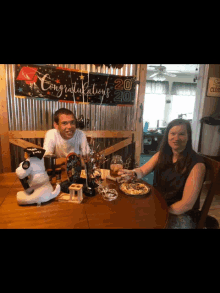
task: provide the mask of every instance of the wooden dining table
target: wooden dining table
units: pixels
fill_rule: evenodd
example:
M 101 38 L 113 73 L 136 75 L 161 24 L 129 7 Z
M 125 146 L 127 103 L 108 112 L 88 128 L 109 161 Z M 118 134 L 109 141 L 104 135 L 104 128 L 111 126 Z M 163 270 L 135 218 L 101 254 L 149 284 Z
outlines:
M 137 198 L 133 196 L 129 196 L 120 191 L 118 183 L 109 179 L 104 178 L 103 184 L 110 188 L 117 190 L 118 196 L 114 201 L 106 201 L 97 191 L 95 196 L 91 197 L 83 195 L 83 201 L 79 204 L 71 202 L 64 202 L 59 200 L 59 196 L 48 202 L 39 205 L 35 204 L 22 206 L 18 205 L 16 196 L 18 191 L 24 190 L 16 174 L 12 172 L 0 174 L 0 229 L 161 229 L 165 228 L 168 218 L 168 208 L 164 198 L 155 188 L 146 182 L 143 182 L 150 187 L 150 192 L 145 196 L 141 198 Z M 104 171 L 102 174 L 107 174 L 109 170 Z

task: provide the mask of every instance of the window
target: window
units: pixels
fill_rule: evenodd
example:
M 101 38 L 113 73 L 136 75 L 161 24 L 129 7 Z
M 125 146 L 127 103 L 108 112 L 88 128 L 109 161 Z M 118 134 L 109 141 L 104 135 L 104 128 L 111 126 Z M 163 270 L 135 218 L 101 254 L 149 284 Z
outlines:
M 162 81 L 164 82 L 149 80 L 146 83 L 145 99 L 144 104 L 143 124 L 143 128 L 144 126 L 146 121 L 149 123 L 148 128 L 151 129 L 157 128 L 157 121 L 160 120 L 160 125 L 164 118 L 165 100 L 167 94 L 169 94 L 169 82 L 167 81 Z
M 143 121 L 143 125 L 145 125 L 146 120 L 149 124 L 148 127 L 149 129 L 156 128 L 157 128 L 157 120 L 163 120 L 164 116 L 165 103 L 165 99 L 166 95 L 164 94 L 145 94 L 144 110 Z
M 179 115 L 181 115 L 183 119 L 191 119 L 193 118 L 193 114 L 195 102 L 196 94 L 197 84 L 193 83 L 175 82 L 173 82 L 171 91 L 172 97 L 172 102 L 170 112 L 171 110 L 170 117 L 170 121 L 174 119 L 179 118 Z
M 160 82 L 158 81 L 148 80 L 146 84 L 145 99 L 144 103 L 143 126 L 144 129 L 145 122 L 148 122 L 148 129 L 153 129 L 157 128 L 158 122 L 159 119 L 159 127 L 163 126 L 167 126 L 168 123 L 174 119 L 181 118 L 189 120 L 193 118 L 194 107 L 195 103 L 196 95 L 197 84 L 193 83 L 177 82 L 173 82 L 171 92 L 169 92 L 169 82 L 167 81 Z M 167 99 L 171 100 L 171 103 L 165 104 Z
M 177 95 L 173 95 L 172 99 L 171 108 L 170 120 L 169 122 L 175 119 L 179 118 L 179 115 L 184 114 L 186 115 L 182 115 L 182 118 L 185 119 L 192 119 L 193 117 L 193 113 L 194 109 L 195 101 L 196 96 L 187 96 Z

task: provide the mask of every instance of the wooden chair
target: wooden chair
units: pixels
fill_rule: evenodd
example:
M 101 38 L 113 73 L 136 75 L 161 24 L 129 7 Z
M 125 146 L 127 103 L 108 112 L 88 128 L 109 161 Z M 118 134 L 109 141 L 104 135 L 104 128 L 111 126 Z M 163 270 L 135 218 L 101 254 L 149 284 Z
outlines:
M 214 196 L 216 194 L 219 182 L 220 168 L 220 162 L 219 162 L 199 153 L 199 154 L 204 160 L 206 167 L 206 173 L 202 188 L 200 194 L 205 191 L 206 195 L 205 200 L 201 209 L 200 217 L 199 218 L 197 224 L 196 229 L 202 229 L 206 226 L 205 225 L 208 215 L 209 210 Z

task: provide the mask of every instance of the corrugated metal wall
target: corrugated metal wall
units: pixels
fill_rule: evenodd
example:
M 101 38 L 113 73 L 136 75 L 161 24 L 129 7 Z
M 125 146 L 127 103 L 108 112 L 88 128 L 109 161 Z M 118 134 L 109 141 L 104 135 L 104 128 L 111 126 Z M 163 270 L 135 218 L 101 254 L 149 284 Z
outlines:
M 89 127 L 86 127 L 82 130 L 134 130 L 135 120 L 135 105 L 131 107 L 116 106 L 76 104 L 68 102 L 51 101 L 47 101 L 36 98 L 15 98 L 15 84 L 14 80 L 15 74 L 15 64 L 6 65 L 6 79 L 8 90 L 7 95 L 8 107 L 9 129 L 10 131 L 21 130 L 47 130 L 53 128 L 53 115 L 56 110 L 63 107 L 70 109 L 77 114 L 77 119 L 82 113 L 86 119 L 90 119 L 90 123 Z M 133 75 L 138 76 L 138 64 L 125 64 L 120 70 L 106 67 L 97 67 L 92 64 L 46 64 L 50 65 L 73 69 L 85 70 L 89 72 L 95 72 L 109 74 L 131 76 Z M 11 150 L 12 171 L 14 171 L 22 160 L 24 154 L 22 149 L 11 144 L 10 146 Z M 116 143 L 119 139 L 100 139 L 101 150 L 102 149 Z M 43 146 L 43 139 L 25 139 L 28 141 Z M 129 147 L 128 147 L 118 152 L 125 157 L 128 152 L 129 154 Z

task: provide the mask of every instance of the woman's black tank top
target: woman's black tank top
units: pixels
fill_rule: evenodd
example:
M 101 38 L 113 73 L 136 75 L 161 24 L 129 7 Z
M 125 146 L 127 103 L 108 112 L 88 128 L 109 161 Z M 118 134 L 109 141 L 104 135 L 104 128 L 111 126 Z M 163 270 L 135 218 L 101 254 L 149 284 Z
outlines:
M 154 176 L 153 185 L 159 192 L 163 194 L 168 205 L 169 206 L 176 202 L 181 200 L 182 198 L 184 187 L 187 179 L 193 167 L 198 163 L 204 163 L 204 162 L 203 158 L 194 151 L 193 150 L 192 157 L 192 161 L 187 171 L 183 174 L 179 174 L 175 169 L 175 164 L 177 163 L 174 163 L 168 166 L 168 168 L 164 171 L 159 170 L 159 169 L 156 165 L 156 167 L 154 171 Z M 199 209 L 200 198 L 198 196 L 198 198 L 192 210 Z

